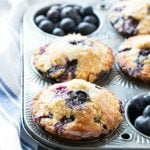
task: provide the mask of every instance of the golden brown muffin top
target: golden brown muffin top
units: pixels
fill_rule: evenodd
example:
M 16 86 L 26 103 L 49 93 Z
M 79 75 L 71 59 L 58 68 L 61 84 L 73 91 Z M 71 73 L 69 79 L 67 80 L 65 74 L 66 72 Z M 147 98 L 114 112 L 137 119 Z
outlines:
M 40 48 L 35 51 L 34 54 L 34 65 L 36 69 L 43 73 L 48 74 L 45 76 L 56 79 L 64 75 L 64 74 L 67 76 L 65 80 L 69 80 L 73 78 L 77 78 L 82 79 L 93 82 L 101 72 L 109 71 L 111 68 L 114 60 L 112 52 L 112 50 L 98 40 L 79 35 L 70 35 L 63 37 L 58 38 L 53 40 L 44 50 Z M 74 74 L 74 76 L 71 75 Z
M 132 77 L 143 80 L 144 81 L 150 81 L 150 35 L 138 35 L 140 36 L 135 36 L 128 39 L 120 45 L 119 50 L 119 51 L 116 58 L 119 65 L 121 69 L 131 76 Z
M 58 136 L 67 138 L 75 140 L 86 139 L 90 139 L 101 136 L 101 135 L 106 134 L 118 127 L 119 123 L 121 122 L 122 118 L 120 111 L 120 105 L 118 99 L 110 92 L 104 88 L 103 88 L 80 79 L 75 79 L 70 81 L 53 85 L 54 86 L 50 86 L 42 91 L 34 98 L 32 108 L 32 116 L 34 121 L 43 127 L 50 133 Z

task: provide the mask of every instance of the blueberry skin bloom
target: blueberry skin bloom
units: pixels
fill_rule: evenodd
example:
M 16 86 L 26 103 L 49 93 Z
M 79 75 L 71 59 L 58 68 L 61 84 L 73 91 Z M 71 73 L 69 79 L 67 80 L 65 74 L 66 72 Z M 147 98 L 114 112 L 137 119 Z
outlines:
M 134 125 L 136 129 L 143 133 L 144 134 L 150 136 L 150 117 L 146 116 L 148 117 L 142 116 L 138 116 L 140 117 L 136 118 Z

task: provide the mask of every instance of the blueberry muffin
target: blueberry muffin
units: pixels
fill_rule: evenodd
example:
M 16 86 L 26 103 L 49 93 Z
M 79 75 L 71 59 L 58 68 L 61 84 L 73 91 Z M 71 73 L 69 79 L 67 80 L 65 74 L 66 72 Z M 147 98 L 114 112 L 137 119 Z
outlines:
M 135 36 L 128 39 L 123 43 L 121 45 L 119 49 L 119 51 L 116 58 L 118 64 L 122 71 L 126 73 L 130 76 L 136 79 L 138 79 L 142 80 L 146 82 L 149 82 L 150 80 L 150 35 L 137 35 L 139 36 Z
M 70 35 L 54 39 L 50 44 L 35 50 L 33 63 L 35 67 L 42 75 L 48 79 L 51 79 L 57 82 L 61 82 L 73 79 L 75 78 L 82 79 L 92 82 L 93 82 L 98 79 L 101 79 L 104 75 L 108 74 L 112 66 L 114 59 L 113 54 L 111 49 L 99 41 L 95 39 L 89 38 L 84 36 L 78 35 L 72 34 L 74 35 Z
M 142 34 L 150 34 L 150 0 L 126 0 L 118 2 L 117 2 L 112 8 L 109 14 L 109 19 L 113 27 L 121 34 L 128 37 L 133 35 Z
M 58 83 L 51 86 L 43 90 L 34 98 L 32 108 L 32 117 L 34 122 L 42 127 L 49 133 L 56 136 L 74 140 L 88 139 L 92 139 L 94 138 L 103 136 L 109 133 L 113 130 L 116 129 L 122 120 L 122 116 L 120 108 L 120 104 L 118 100 L 115 96 L 105 89 L 96 85 L 81 79 L 75 79 L 62 83 Z

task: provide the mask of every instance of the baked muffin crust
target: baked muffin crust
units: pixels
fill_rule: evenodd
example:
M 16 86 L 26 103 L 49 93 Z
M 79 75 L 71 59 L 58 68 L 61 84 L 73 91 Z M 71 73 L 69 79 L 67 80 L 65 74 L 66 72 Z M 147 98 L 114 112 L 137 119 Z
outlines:
M 83 79 L 87 81 L 93 82 L 98 79 L 100 78 L 101 79 L 103 75 L 107 74 L 111 70 L 114 59 L 112 51 L 109 47 L 105 45 L 98 40 L 79 35 L 70 35 L 63 37 L 58 38 L 53 40 L 50 44 L 35 50 L 34 53 L 34 58 L 33 63 L 36 69 L 46 77 L 46 78 L 55 80 L 57 82 L 61 82 L 69 80 L 76 78 L 79 79 Z
M 150 35 L 138 35 L 140 36 L 135 36 L 128 39 L 124 42 L 121 45 L 118 52 L 116 59 L 118 64 L 122 71 L 126 73 L 130 76 L 136 79 L 139 79 L 144 81 L 145 82 L 149 82 L 150 80 Z
M 133 35 L 142 34 L 150 34 L 150 1 L 148 0 L 125 0 L 118 2 L 112 7 L 110 12 L 109 15 L 109 19 L 113 27 L 121 34 L 128 37 Z
M 109 133 L 113 130 L 117 128 L 120 123 L 122 119 L 122 116 L 120 112 L 120 105 L 118 99 L 110 92 L 104 88 L 98 86 L 80 79 L 73 79 L 73 80 L 66 82 L 53 85 L 43 90 L 33 99 L 33 103 L 31 111 L 32 111 L 32 115 L 33 121 L 43 127 L 47 131 L 51 134 L 61 137 L 74 140 L 88 139 L 92 139 Z

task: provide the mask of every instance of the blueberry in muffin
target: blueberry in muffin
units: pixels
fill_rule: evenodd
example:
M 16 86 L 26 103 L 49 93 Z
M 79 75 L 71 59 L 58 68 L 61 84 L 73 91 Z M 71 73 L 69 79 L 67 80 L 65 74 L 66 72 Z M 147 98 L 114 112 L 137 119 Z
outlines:
M 145 82 L 149 82 L 150 80 L 150 35 L 138 35 L 140 36 L 135 36 L 128 39 L 124 42 L 121 45 L 118 52 L 116 59 L 118 64 L 122 71 L 129 75 L 130 76 L 136 79 L 139 79 L 144 81 Z
M 109 19 L 113 27 L 122 35 L 127 37 L 139 34 L 150 34 L 150 1 L 148 0 L 125 0 L 117 3 L 113 6 L 109 14 Z
M 56 82 L 61 82 L 73 79 L 75 78 L 82 79 L 92 82 L 93 82 L 107 75 L 110 71 L 114 60 L 112 50 L 108 47 L 99 41 L 94 39 L 79 35 L 69 35 L 64 37 L 60 37 L 56 39 L 55 39 L 48 45 L 41 47 L 40 48 L 35 50 L 33 63 L 35 67 L 45 78 L 53 80 Z
M 78 79 L 74 79 L 67 82 L 62 83 L 58 83 L 48 87 L 37 94 L 33 100 L 32 108 L 31 109 L 33 121 L 37 124 L 45 129 L 49 134 L 68 139 L 76 140 L 87 139 L 92 139 L 104 135 L 108 134 L 115 129 L 116 129 L 122 120 L 122 116 L 120 108 L 120 104 L 117 98 L 111 93 L 104 88 L 98 86 L 84 80 Z

